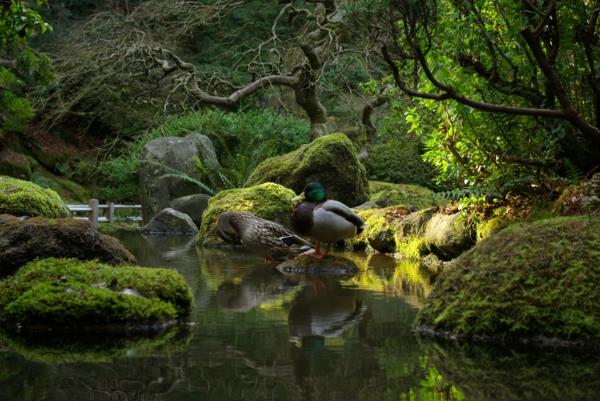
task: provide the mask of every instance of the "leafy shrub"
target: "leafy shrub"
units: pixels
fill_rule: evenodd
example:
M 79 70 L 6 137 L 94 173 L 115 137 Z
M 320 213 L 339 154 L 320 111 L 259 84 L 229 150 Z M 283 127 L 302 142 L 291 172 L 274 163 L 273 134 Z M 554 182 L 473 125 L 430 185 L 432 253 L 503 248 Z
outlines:
M 183 136 L 196 132 L 207 135 L 213 142 L 222 167 L 218 174 L 223 176 L 223 182 L 232 187 L 241 187 L 257 165 L 266 158 L 289 152 L 309 141 L 309 125 L 305 121 L 275 113 L 267 110 L 232 113 L 209 109 L 201 111 L 169 118 L 160 126 L 145 133 L 129 145 L 122 154 L 110 158 L 99 164 L 97 169 L 102 178 L 103 188 L 100 192 L 99 197 L 118 201 L 137 199 L 138 193 L 137 171 L 140 165 L 140 159 L 145 145 L 156 138 L 170 136 Z
M 434 176 L 431 166 L 424 162 L 421 157 L 420 150 L 420 145 L 418 141 L 405 138 L 394 138 L 388 142 L 374 145 L 370 153 L 370 156 L 366 164 L 367 172 L 370 179 L 396 183 L 411 184 L 416 184 L 432 188 L 435 188 L 432 180 Z

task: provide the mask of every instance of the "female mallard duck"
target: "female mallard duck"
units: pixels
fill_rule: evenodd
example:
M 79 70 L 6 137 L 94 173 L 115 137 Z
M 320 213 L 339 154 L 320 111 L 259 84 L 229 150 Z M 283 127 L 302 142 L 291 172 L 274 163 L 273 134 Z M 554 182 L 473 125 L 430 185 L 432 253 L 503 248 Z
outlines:
M 332 243 L 354 236 L 362 232 L 365 225 L 364 220 L 346 205 L 338 201 L 326 199 L 326 190 L 319 182 L 309 182 L 299 196 L 292 201 L 302 200 L 295 208 L 292 215 L 292 226 L 297 233 L 315 239 L 315 250 L 306 254 L 319 258 L 324 257 L 330 250 Z M 328 243 L 325 253 L 320 251 L 320 242 Z
M 247 212 L 224 212 L 219 215 L 217 226 L 217 230 L 220 237 L 227 242 L 240 242 L 244 247 L 253 252 L 264 256 L 268 262 L 278 259 L 284 259 L 298 254 L 311 249 L 313 244 L 299 237 L 290 230 L 279 224 L 259 217 Z

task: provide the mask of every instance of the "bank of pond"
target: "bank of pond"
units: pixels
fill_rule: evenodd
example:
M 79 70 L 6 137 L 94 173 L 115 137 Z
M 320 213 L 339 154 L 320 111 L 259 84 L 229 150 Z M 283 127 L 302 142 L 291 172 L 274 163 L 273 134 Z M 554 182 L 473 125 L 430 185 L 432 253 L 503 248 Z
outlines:
M 220 192 L 209 199 L 199 221 L 189 218 L 181 231 L 175 217 L 169 235 L 142 235 L 143 229 L 101 233 L 88 222 L 70 218 L 60 197 L 52 191 L 6 177 L 0 177 L 0 390 L 16 399 L 62 399 L 92 391 L 105 398 L 120 394 L 168 394 L 168 399 L 186 399 L 191 393 L 236 399 L 306 398 L 331 399 L 331 393 L 344 399 L 509 399 L 588 399 L 599 390 L 595 377 L 599 377 L 600 311 L 600 219 L 595 209 L 518 221 L 498 212 L 475 224 L 463 212 L 445 207 L 432 191 L 395 184 L 371 182 L 371 198 L 355 210 L 368 223 L 363 233 L 340 244 L 334 254 L 318 260 L 305 255 L 273 265 L 222 239 L 216 229 L 218 214 L 228 210 L 250 211 L 288 227 L 293 190 L 270 182 Z M 19 389 L 26 382 L 41 390 L 35 396 L 25 398 Z M 573 192 L 559 205 L 573 211 Z M 510 373 L 509 364 L 519 364 L 523 372 Z M 510 382 L 515 374 L 524 376 L 523 382 Z M 97 381 L 82 380 L 85 371 Z M 172 220 L 163 217 L 163 226 Z

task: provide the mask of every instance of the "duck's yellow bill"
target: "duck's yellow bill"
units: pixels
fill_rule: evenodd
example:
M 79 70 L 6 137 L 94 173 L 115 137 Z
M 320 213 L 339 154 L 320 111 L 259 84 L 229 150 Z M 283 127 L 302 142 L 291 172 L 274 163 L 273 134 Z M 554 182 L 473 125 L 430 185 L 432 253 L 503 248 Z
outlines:
M 305 194 L 303 191 L 302 193 L 292 199 L 293 204 L 294 203 L 297 203 L 305 200 Z

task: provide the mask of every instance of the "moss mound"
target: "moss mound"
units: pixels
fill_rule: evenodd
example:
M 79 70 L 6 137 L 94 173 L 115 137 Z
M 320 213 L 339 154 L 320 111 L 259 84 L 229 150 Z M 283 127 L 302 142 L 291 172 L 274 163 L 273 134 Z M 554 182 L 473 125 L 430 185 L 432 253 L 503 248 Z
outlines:
M 30 263 L 19 270 L 17 274 L 0 282 L 0 321 L 7 323 L 17 323 L 25 327 L 41 326 L 70 329 L 77 329 L 93 326 L 106 326 L 110 325 L 131 326 L 162 324 L 185 315 L 190 311 L 192 299 L 190 290 L 182 276 L 174 270 L 125 266 L 114 267 L 93 261 L 84 262 L 73 259 L 61 259 L 51 258 Z
M 49 189 L 44 189 L 33 183 L 12 178 L 5 176 L 0 176 L 0 214 L 9 214 L 17 216 L 41 216 L 50 218 L 67 217 L 70 213 L 57 193 Z
M 197 238 L 200 245 L 208 247 L 227 246 L 225 242 L 221 240 L 216 231 L 216 227 L 218 216 L 225 211 L 240 211 L 249 212 L 260 217 L 277 222 L 285 226 L 291 227 L 290 218 L 293 207 L 291 200 L 295 195 L 293 191 L 280 185 L 272 183 L 266 183 L 247 188 L 239 188 L 222 191 L 210 199 L 208 206 L 203 215 L 202 221 Z
M 332 134 L 315 139 L 312 143 L 302 146 L 297 150 L 283 155 L 270 158 L 259 164 L 247 181 L 245 185 L 254 185 L 266 182 L 274 182 L 292 189 L 298 193 L 302 190 L 308 181 L 318 180 L 325 186 L 331 199 L 335 199 L 352 206 L 358 205 L 368 200 L 369 187 L 365 169 L 358 159 L 352 142 L 343 134 Z
M 600 219 L 583 217 L 556 218 L 530 223 L 512 225 L 495 235 L 477 244 L 473 249 L 457 258 L 440 276 L 431 295 L 417 317 L 417 325 L 421 330 L 434 332 L 440 335 L 453 335 L 511 341 L 522 341 L 552 339 L 559 340 L 559 344 L 570 344 L 583 341 L 596 343 L 600 342 L 600 293 L 597 286 L 600 281 Z
M 385 207 L 393 205 L 401 204 L 415 207 L 419 209 L 441 205 L 445 203 L 442 197 L 429 189 L 416 184 L 397 184 L 379 181 L 369 181 L 370 192 L 371 192 L 370 200 L 381 207 Z
M 36 217 L 23 220 L 11 215 L 0 215 L 0 276 L 12 274 L 19 268 L 32 261 L 51 257 L 62 258 L 75 258 L 81 260 L 89 260 L 96 259 L 104 263 L 113 264 L 136 264 L 136 258 L 115 238 L 102 234 L 87 221 L 83 221 L 70 218 L 62 219 L 49 219 L 42 217 Z

